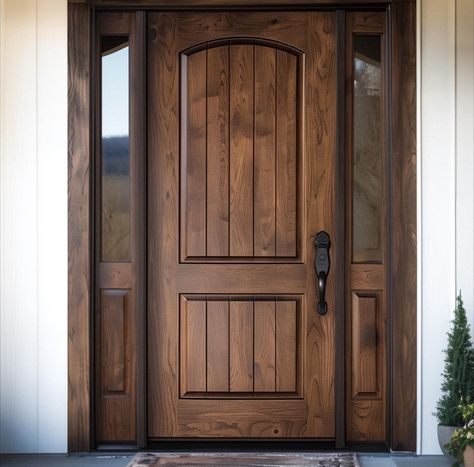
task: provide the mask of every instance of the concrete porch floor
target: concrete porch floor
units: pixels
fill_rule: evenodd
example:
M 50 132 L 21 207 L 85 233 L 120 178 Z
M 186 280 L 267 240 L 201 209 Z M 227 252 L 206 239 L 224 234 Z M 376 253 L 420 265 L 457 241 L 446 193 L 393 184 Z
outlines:
M 71 455 L 62 455 L 58 454 L 52 455 L 44 454 L 30 455 L 18 454 L 0 455 L 0 466 L 5 467 L 67 467 L 71 466 L 78 467 L 101 467 L 110 466 L 125 467 L 132 458 L 134 454 L 93 454 Z M 359 455 L 359 460 L 362 467 L 450 467 L 450 463 L 444 456 L 401 456 L 385 454 L 376 454 L 364 453 Z

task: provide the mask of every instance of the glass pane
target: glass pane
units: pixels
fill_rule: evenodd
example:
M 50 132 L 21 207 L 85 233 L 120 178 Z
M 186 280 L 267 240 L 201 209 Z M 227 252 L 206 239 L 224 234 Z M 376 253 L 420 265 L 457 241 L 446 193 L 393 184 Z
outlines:
M 354 36 L 354 43 L 353 143 L 353 262 L 382 262 L 381 225 L 382 193 L 382 173 L 381 169 L 382 153 L 382 124 L 383 120 L 382 107 L 381 36 Z
M 102 146 L 101 157 L 101 184 L 102 188 L 101 211 L 101 258 L 103 262 L 130 261 L 130 230 L 131 212 L 130 163 L 129 136 L 129 56 L 128 37 L 104 37 L 102 41 L 101 66 L 101 105 L 102 109 L 101 130 Z

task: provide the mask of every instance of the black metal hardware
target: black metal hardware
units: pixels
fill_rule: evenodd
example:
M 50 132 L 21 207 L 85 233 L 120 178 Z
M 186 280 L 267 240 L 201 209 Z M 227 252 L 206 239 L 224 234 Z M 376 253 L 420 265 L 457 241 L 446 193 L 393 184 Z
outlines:
M 317 307 L 317 310 L 320 315 L 325 315 L 327 312 L 327 304 L 325 300 L 326 286 L 327 277 L 329 272 L 330 266 L 329 249 L 331 244 L 329 234 L 324 231 L 320 231 L 315 238 L 314 244 L 316 249 L 315 264 L 315 268 L 318 281 L 318 293 L 319 299 Z

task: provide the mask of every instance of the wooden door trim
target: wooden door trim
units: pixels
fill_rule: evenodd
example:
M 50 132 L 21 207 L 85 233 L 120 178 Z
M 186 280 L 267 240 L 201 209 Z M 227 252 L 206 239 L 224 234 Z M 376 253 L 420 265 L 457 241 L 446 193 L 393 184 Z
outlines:
M 91 68 L 93 53 L 91 45 L 93 16 L 96 9 L 127 8 L 179 9 L 192 7 L 196 9 L 231 8 L 258 9 L 311 7 L 315 8 L 382 7 L 389 9 L 391 55 L 390 168 L 393 178 L 389 187 L 392 198 L 390 210 L 391 225 L 390 258 L 391 263 L 389 280 L 391 292 L 390 308 L 397 311 L 389 324 L 391 347 L 397 352 L 391 352 L 389 365 L 390 383 L 390 408 L 389 427 L 391 450 L 416 450 L 416 321 L 416 2 L 411 0 L 261 0 L 256 4 L 250 0 L 174 0 L 173 5 L 163 0 L 141 0 L 137 2 L 100 0 L 90 1 L 70 0 L 68 8 L 68 210 L 68 452 L 90 451 L 93 447 L 91 361 L 92 326 L 91 322 L 93 281 L 92 253 L 93 249 L 91 186 L 92 91 Z
M 172 11 L 175 11 L 180 9 L 199 8 L 209 9 L 210 8 L 220 9 L 230 7 L 234 7 L 240 9 L 244 8 L 259 9 L 273 7 L 291 8 L 296 7 L 323 7 L 332 6 L 337 7 L 358 6 L 356 5 L 368 6 L 387 5 L 397 3 L 411 3 L 416 0 L 259 0 L 257 1 L 249 0 L 145 0 L 69 0 L 69 4 L 85 4 L 93 6 L 109 8 L 161 8 Z
M 391 296 L 389 312 L 389 325 L 392 348 L 389 387 L 391 391 L 390 397 L 391 425 L 391 449 L 397 451 L 416 451 L 417 425 L 417 304 L 417 252 L 416 239 L 417 235 L 416 216 L 417 199 L 416 194 L 416 10 L 416 2 L 405 4 L 398 3 L 391 5 L 391 94 L 389 128 L 391 128 L 390 155 L 390 181 L 391 211 L 389 215 L 391 232 L 389 272 L 389 292 Z
M 336 73 L 337 77 L 336 90 L 336 158 L 336 175 L 340 180 L 345 180 L 345 168 L 346 146 L 345 142 L 346 124 L 346 108 L 345 104 L 346 74 L 346 10 L 336 10 Z M 335 359 L 336 366 L 335 371 L 335 398 L 336 402 L 335 411 L 336 425 L 335 442 L 338 449 L 346 446 L 346 394 L 345 384 L 346 380 L 345 361 L 345 294 L 336 294 L 335 301 L 335 338 L 336 342 Z M 335 221 L 334 246 L 338 252 L 335 265 L 335 278 L 340 282 L 335 286 L 341 290 L 345 290 L 345 266 L 346 262 L 345 233 L 345 216 L 339 216 Z M 336 212 L 345 213 L 345 184 L 338 184 L 335 191 L 335 204 Z
M 84 4 L 70 4 L 68 8 L 68 452 L 88 451 L 91 447 L 91 355 L 90 351 L 92 340 L 90 319 L 92 304 L 91 296 L 92 284 L 92 237 L 91 170 L 91 92 L 91 8 Z

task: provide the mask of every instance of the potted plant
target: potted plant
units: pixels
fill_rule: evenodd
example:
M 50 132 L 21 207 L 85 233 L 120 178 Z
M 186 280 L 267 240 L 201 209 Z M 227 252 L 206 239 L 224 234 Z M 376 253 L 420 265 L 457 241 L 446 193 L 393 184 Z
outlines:
M 442 386 L 442 395 L 437 404 L 436 415 L 438 419 L 438 441 L 444 454 L 448 455 L 445 445 L 449 442 L 455 430 L 464 425 L 464 419 L 459 407 L 474 402 L 474 353 L 470 334 L 470 330 L 460 293 L 457 298 L 457 304 L 452 322 L 452 327 L 448 335 L 448 344 L 445 353 L 445 363 Z
M 465 423 L 464 427 L 455 430 L 450 440 L 445 447 L 448 453 L 452 455 L 455 459 L 453 467 L 459 467 L 463 463 L 465 467 L 474 467 L 474 404 L 467 404 L 460 407 L 460 413 L 461 413 Z

